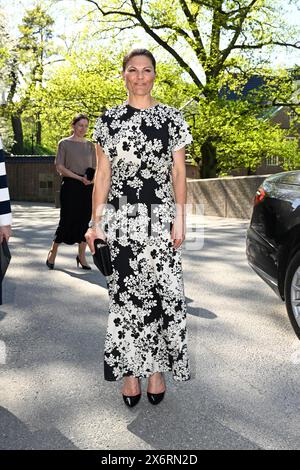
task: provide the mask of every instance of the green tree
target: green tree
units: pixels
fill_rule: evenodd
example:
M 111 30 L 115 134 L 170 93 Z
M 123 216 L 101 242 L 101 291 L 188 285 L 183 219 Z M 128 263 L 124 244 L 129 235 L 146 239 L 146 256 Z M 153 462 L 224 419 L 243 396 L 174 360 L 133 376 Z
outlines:
M 299 48 L 298 31 L 293 31 L 284 24 L 280 8 L 283 3 L 277 0 L 150 0 L 110 0 L 104 1 L 84 0 L 93 5 L 93 16 L 97 10 L 100 16 L 99 30 L 112 31 L 141 28 L 158 44 L 171 55 L 188 75 L 198 89 L 198 97 L 203 96 L 210 102 L 218 101 L 220 88 L 229 81 L 241 87 L 240 79 L 247 79 L 252 71 L 249 64 L 255 60 L 250 56 L 253 51 L 270 52 L 274 47 Z M 209 135 L 201 147 L 201 169 L 202 177 L 214 177 L 217 173 L 217 142 L 214 135 Z M 282 101 L 281 95 L 273 90 L 272 100 L 274 105 L 278 98 Z M 296 0 L 289 0 L 288 4 L 297 4 Z M 199 68 L 202 72 L 203 79 L 198 72 Z M 233 74 L 240 71 L 238 76 Z
M 90 135 L 91 135 L 94 122 L 103 109 L 113 106 L 126 100 L 127 94 L 121 75 L 120 65 L 122 61 L 120 52 L 114 52 L 113 47 L 104 49 L 88 50 L 85 44 L 81 44 L 77 51 L 67 57 L 64 63 L 50 73 L 42 88 L 36 89 L 32 97 L 34 101 L 39 102 L 42 110 L 41 115 L 43 130 L 43 145 L 53 152 L 59 139 L 69 134 L 70 130 L 70 122 L 75 113 L 84 112 L 91 118 Z M 181 69 L 176 62 L 171 61 L 158 64 L 157 77 L 154 91 L 156 98 L 171 105 L 179 106 L 195 93 L 196 87 L 192 84 L 185 81 L 181 76 Z
M 295 96 L 291 95 L 293 75 L 286 72 L 275 77 L 264 75 L 265 84 L 261 88 L 250 93 L 245 97 L 242 93 L 242 88 L 234 86 L 237 100 L 226 99 L 228 90 L 215 100 L 211 100 L 204 96 L 200 98 L 199 102 L 194 101 L 184 109 L 187 119 L 191 122 L 194 139 L 192 154 L 196 162 L 199 162 L 199 156 L 204 146 L 210 138 L 216 149 L 216 157 L 218 174 L 228 174 L 233 170 L 239 168 L 247 168 L 250 175 L 264 161 L 272 157 L 278 158 L 282 166 L 287 169 L 299 168 L 300 150 L 297 138 L 291 139 L 292 135 L 299 136 L 299 129 L 296 125 L 297 117 L 293 118 L 291 130 L 280 129 L 279 125 L 275 125 L 271 119 L 272 114 L 280 106 L 273 106 L 270 97 L 280 91 L 282 97 L 286 96 L 286 101 L 281 104 L 286 104 L 290 97 L 292 107 L 290 111 L 300 109 L 293 104 L 299 102 L 299 90 L 295 92 Z
M 1 89 L 3 89 L 3 87 L 4 83 L 7 78 L 8 63 L 9 57 L 9 48 L 10 40 L 9 34 L 6 27 L 5 15 L 4 15 L 3 11 L 0 10 L 0 67 L 1 71 L 0 82 Z
M 42 85 L 46 63 L 53 54 L 53 47 L 51 43 L 52 35 L 52 30 L 54 21 L 40 5 L 37 5 L 34 9 L 27 11 L 27 15 L 23 18 L 23 23 L 19 28 L 21 33 L 21 37 L 19 43 L 19 48 L 22 53 L 23 62 L 30 66 L 30 81 L 28 85 L 28 92 L 30 93 L 32 87 L 40 89 Z M 39 106 L 34 106 L 33 111 L 36 111 L 36 144 L 41 146 L 41 132 L 40 111 Z
M 41 145 L 41 135 L 40 106 L 38 102 L 31 99 L 34 92 L 42 87 L 45 68 L 49 63 L 50 57 L 55 53 L 51 42 L 52 34 L 53 20 L 41 6 L 37 5 L 35 8 L 26 11 L 19 29 L 21 34 L 10 54 L 10 63 L 9 84 L 6 113 L 10 115 L 15 142 L 12 149 L 14 153 L 24 153 L 24 140 L 22 120 L 23 113 L 27 110 L 27 119 L 30 113 L 31 127 L 34 126 L 35 140 L 35 144 Z M 26 137 L 29 138 L 27 124 L 26 129 Z
M 5 91 L 8 83 L 9 71 L 9 65 L 10 49 L 11 39 L 7 30 L 6 25 L 6 21 L 4 13 L 0 9 L 0 68 L 1 72 L 0 77 L 0 134 L 2 138 L 5 147 L 9 146 L 12 142 L 11 141 L 7 120 L 5 117 L 4 109 L 5 105 Z

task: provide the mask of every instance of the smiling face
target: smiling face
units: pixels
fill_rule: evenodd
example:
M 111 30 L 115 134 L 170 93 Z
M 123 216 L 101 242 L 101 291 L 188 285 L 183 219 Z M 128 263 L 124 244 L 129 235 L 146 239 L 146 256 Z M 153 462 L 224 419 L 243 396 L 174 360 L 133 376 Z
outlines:
M 142 55 L 138 55 L 131 58 L 127 64 L 125 70 L 123 74 L 124 81 L 130 95 L 141 96 L 145 96 L 149 95 L 153 87 L 155 78 L 155 70 L 153 65 L 150 59 L 146 56 Z
M 80 119 L 77 123 L 72 126 L 74 131 L 74 133 L 77 137 L 81 137 L 82 138 L 87 134 L 89 123 L 87 119 Z

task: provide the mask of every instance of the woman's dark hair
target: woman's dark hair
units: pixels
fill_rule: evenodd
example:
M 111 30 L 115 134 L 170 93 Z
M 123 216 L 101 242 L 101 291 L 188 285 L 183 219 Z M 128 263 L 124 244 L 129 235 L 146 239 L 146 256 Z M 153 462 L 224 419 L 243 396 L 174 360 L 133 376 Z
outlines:
M 71 123 L 73 125 L 74 125 L 80 121 L 80 120 L 84 119 L 88 121 L 89 123 L 89 119 L 87 115 L 82 113 L 81 113 L 77 115 L 73 118 L 73 119 Z
M 156 61 L 153 55 L 149 50 L 141 48 L 136 48 L 129 52 L 123 59 L 123 72 L 124 72 L 128 63 L 133 57 L 138 56 L 144 56 L 148 57 L 151 61 L 154 68 L 154 72 L 156 69 Z

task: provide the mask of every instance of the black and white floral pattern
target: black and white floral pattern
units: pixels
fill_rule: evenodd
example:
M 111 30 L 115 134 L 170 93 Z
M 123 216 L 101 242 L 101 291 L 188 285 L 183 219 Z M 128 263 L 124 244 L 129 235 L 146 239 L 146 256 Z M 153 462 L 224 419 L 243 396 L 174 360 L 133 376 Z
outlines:
M 111 163 L 112 170 L 111 185 L 103 221 L 103 225 L 110 248 L 113 266 L 113 274 L 107 278 L 109 295 L 109 314 L 105 348 L 104 372 L 106 380 L 114 381 L 126 376 L 147 377 L 156 372 L 172 371 L 175 380 L 184 381 L 190 378 L 186 336 L 186 310 L 181 262 L 181 248 L 175 250 L 169 235 L 175 215 L 175 205 L 171 174 L 173 162 L 173 151 L 178 150 L 192 141 L 187 125 L 180 112 L 174 108 L 161 104 L 142 110 L 134 108 L 126 103 L 107 110 L 97 121 L 94 133 L 94 140 L 100 144 Z

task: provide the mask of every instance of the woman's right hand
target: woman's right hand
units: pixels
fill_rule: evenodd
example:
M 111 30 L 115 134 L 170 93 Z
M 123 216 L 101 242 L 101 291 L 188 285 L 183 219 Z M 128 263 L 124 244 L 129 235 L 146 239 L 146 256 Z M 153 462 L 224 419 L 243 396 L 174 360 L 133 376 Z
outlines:
M 10 237 L 12 232 L 11 231 L 11 225 L 7 225 L 5 226 L 1 226 L 0 229 L 0 245 L 3 241 L 4 238 L 7 242 L 8 241 Z
M 83 184 L 87 186 L 88 185 L 92 184 L 93 183 L 84 176 L 80 178 L 82 179 L 81 180 Z
M 105 241 L 106 239 L 106 235 L 104 231 L 100 228 L 99 227 L 95 228 L 89 228 L 85 234 L 85 237 L 88 244 L 90 250 L 93 255 L 95 252 L 94 241 L 97 239 L 101 239 Z

